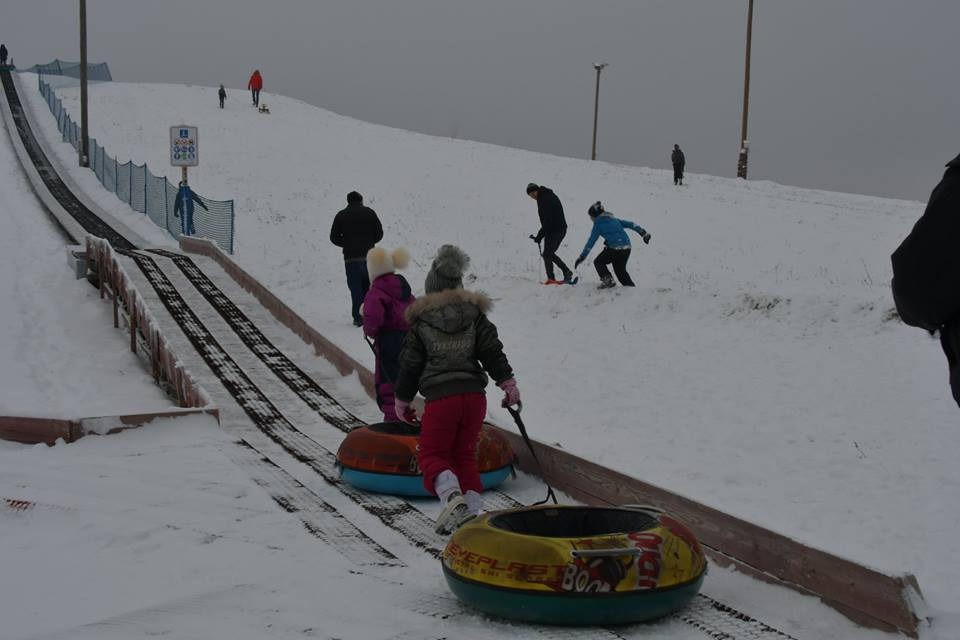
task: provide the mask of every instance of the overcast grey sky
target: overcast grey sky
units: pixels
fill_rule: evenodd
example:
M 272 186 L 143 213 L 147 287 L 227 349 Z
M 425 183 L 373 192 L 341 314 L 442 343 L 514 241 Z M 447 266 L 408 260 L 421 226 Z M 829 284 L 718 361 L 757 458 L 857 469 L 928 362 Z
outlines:
M 687 153 L 687 172 L 734 176 L 739 142 L 747 0 L 237 0 L 87 0 L 89 60 L 108 62 L 116 81 L 164 82 L 244 87 L 253 68 L 262 70 L 266 102 L 273 91 L 361 119 L 434 134 L 484 141 L 574 157 L 590 157 L 596 61 L 610 64 L 601 77 L 598 154 L 601 160 L 666 169 L 674 142 Z M 960 13 L 958 0 L 755 0 L 750 123 L 750 178 L 825 189 L 925 200 L 942 174 L 944 163 L 960 152 L 956 42 Z M 20 68 L 57 58 L 79 60 L 77 0 L 2 0 L 0 35 Z M 539 179 L 534 166 L 517 184 Z

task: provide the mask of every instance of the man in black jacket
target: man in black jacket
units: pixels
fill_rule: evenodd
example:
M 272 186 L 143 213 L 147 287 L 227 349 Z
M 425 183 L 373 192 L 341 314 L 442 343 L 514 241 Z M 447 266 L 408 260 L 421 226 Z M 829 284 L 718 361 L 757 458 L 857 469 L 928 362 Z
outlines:
M 529 183 L 526 190 L 527 194 L 537 201 L 538 214 L 541 222 L 541 227 L 536 236 L 529 237 L 539 244 L 543 240 L 542 258 L 544 262 L 547 280 L 544 284 L 552 285 L 556 284 L 573 283 L 573 273 L 561 259 L 555 254 L 567 232 L 567 227 L 562 205 L 559 199 L 551 189 L 534 183 Z M 563 280 L 555 280 L 554 265 L 559 266 L 563 273 Z
M 942 179 L 933 191 L 923 214 L 907 237 L 891 256 L 893 269 L 892 292 L 898 313 L 906 324 L 922 328 L 933 334 L 939 331 L 941 344 L 948 361 L 950 383 L 954 399 L 960 406 L 960 245 L 960 155 L 946 165 L 947 169 Z
M 361 305 L 370 285 L 366 262 L 366 254 L 383 236 L 382 226 L 375 211 L 363 205 L 363 196 L 354 190 L 347 195 L 348 206 L 335 216 L 330 233 L 330 239 L 333 244 L 343 249 L 347 282 L 351 293 L 353 322 L 355 326 L 362 326 Z
M 671 159 L 674 173 L 674 185 L 682 185 L 683 175 L 685 164 L 685 156 L 678 144 L 675 144 L 671 155 Z

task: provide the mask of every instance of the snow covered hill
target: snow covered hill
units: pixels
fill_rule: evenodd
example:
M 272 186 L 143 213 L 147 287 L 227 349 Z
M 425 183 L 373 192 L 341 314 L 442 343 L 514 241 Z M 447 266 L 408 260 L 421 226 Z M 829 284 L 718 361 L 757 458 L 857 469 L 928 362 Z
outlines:
M 215 87 L 105 83 L 91 86 L 91 134 L 122 162 L 129 158 L 178 177 L 167 163 L 168 126 L 183 123 L 200 127 L 201 166 L 191 170 L 191 185 L 206 196 L 237 201 L 237 259 L 350 354 L 369 363 L 369 350 L 351 324 L 341 254 L 328 240 L 329 226 L 348 192 L 356 188 L 382 217 L 386 247 L 405 245 L 414 257 L 407 275 L 419 293 L 433 253 L 441 243 L 458 243 L 472 256 L 473 287 L 487 291 L 497 301 L 492 315 L 518 377 L 530 435 L 822 548 L 890 572 L 913 571 L 937 616 L 960 616 L 960 552 L 952 542 L 960 517 L 949 505 L 960 488 L 960 475 L 952 455 L 960 446 L 957 408 L 950 396 L 939 344 L 896 320 L 890 295 L 889 255 L 922 211 L 922 204 L 697 175 L 695 144 L 688 147 L 689 186 L 674 187 L 669 172 L 558 157 L 485 144 L 433 137 L 357 121 L 283 96 L 262 94 L 272 113 L 257 114 L 244 90 L 230 90 L 225 111 L 218 108 Z M 544 288 L 536 246 L 526 237 L 538 229 L 535 204 L 523 191 L 530 181 L 553 187 L 565 205 L 570 232 L 558 255 L 571 264 L 590 231 L 586 208 L 598 198 L 617 215 L 637 222 L 653 234 L 650 246 L 635 239 L 630 268 L 638 287 L 599 292 L 589 261 L 581 267 L 581 285 Z M 26 99 L 47 137 L 59 138 L 33 77 L 25 74 Z M 70 113 L 79 113 L 76 88 L 57 89 Z M 58 142 L 66 165 L 75 165 L 71 148 Z M 506 426 L 510 418 L 494 408 L 492 416 Z M 931 166 L 931 188 L 941 171 Z

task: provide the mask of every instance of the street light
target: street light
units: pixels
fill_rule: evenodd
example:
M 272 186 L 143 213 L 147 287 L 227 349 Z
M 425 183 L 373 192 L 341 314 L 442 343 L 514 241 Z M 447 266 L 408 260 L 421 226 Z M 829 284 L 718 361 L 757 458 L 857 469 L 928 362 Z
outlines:
M 593 65 L 597 73 L 596 80 L 595 103 L 595 108 L 593 130 L 593 138 L 591 159 L 596 160 L 597 155 L 596 151 L 598 114 L 599 90 L 600 72 L 609 64 L 605 63 L 596 63 Z
M 79 166 L 84 167 L 89 167 L 88 110 L 87 89 L 87 53 L 86 30 L 86 0 L 79 0 L 80 42 L 80 54 L 81 110 L 81 136 L 79 154 Z
M 747 179 L 748 150 L 749 146 L 747 134 L 749 99 L 750 70 L 751 54 L 752 30 L 752 24 L 754 4 L 754 0 L 749 0 L 747 32 L 746 43 L 744 84 L 744 95 L 742 116 L 741 139 L 737 173 L 737 177 Z

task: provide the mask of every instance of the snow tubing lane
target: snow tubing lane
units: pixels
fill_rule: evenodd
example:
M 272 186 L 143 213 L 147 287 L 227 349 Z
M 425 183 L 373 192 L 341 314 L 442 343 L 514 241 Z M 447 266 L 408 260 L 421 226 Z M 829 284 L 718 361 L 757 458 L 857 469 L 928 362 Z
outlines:
M 355 487 L 373 492 L 409 496 L 432 496 L 425 489 L 416 456 L 420 431 L 418 427 L 399 422 L 384 422 L 359 427 L 350 431 L 339 447 L 337 458 L 342 478 Z M 480 433 L 477 452 L 479 469 L 484 490 L 500 485 L 513 471 L 514 452 L 503 436 L 484 425 Z
M 0 72 L 0 77 L 15 126 L 25 149 L 40 177 L 51 194 L 69 215 L 73 217 L 89 234 L 106 239 L 116 249 L 134 249 L 135 245 L 110 226 L 89 209 L 74 195 L 56 172 L 37 140 L 29 123 L 10 73 L 10 68 L 2 68 Z M 80 242 L 82 238 L 73 239 Z
M 550 506 L 518 508 L 485 514 L 463 525 L 453 534 L 442 555 L 443 572 L 451 591 L 466 604 L 489 614 L 530 622 L 564 625 L 602 625 L 634 623 L 662 617 L 685 607 L 698 593 L 707 569 L 706 559 L 696 538 L 685 526 L 671 516 L 652 509 L 612 507 Z

